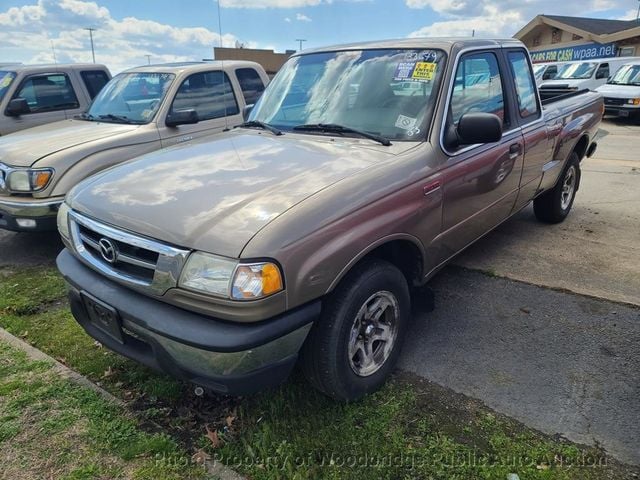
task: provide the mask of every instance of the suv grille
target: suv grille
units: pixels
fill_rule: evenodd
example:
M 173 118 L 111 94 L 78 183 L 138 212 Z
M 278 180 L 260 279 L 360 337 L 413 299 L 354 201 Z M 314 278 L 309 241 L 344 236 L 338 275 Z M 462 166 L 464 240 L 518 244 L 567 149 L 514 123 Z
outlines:
M 156 295 L 162 295 L 170 288 L 177 286 L 179 276 L 189 251 L 181 249 L 121 230 L 94 220 L 74 212 L 70 212 L 70 231 L 74 251 L 88 266 L 119 282 Z
M 615 98 L 605 97 L 604 100 L 605 105 L 618 106 L 622 105 L 625 103 L 625 99 Z

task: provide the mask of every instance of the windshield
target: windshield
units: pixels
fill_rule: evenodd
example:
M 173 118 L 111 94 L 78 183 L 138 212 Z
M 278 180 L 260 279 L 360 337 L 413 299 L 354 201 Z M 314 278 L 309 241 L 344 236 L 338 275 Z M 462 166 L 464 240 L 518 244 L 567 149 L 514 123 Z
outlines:
M 620 68 L 608 83 L 612 84 L 627 85 L 640 85 L 640 64 L 636 64 L 632 65 L 626 65 Z
M 96 97 L 85 116 L 85 119 L 124 123 L 147 123 L 151 121 L 156 113 L 167 90 L 174 78 L 174 74 L 164 73 L 121 73 L 108 82 Z
M 545 65 L 534 65 L 533 68 L 534 75 L 536 79 L 540 79 L 542 76 L 546 67 Z
M 285 131 L 301 125 L 318 124 L 334 124 L 395 140 L 406 140 L 417 141 L 424 137 L 437 95 L 438 85 L 443 74 L 445 58 L 444 52 L 435 50 L 384 49 L 380 50 L 355 50 L 309 54 L 290 58 L 267 88 L 253 110 L 250 119 L 266 123 Z M 319 134 L 319 131 L 308 130 L 303 133 Z
M 586 79 L 590 78 L 593 74 L 597 66 L 597 63 L 589 62 L 585 62 L 583 63 L 574 63 L 563 66 L 559 71 L 555 79 Z
M 0 102 L 8 90 L 11 84 L 16 76 L 16 72 L 6 71 L 0 71 Z

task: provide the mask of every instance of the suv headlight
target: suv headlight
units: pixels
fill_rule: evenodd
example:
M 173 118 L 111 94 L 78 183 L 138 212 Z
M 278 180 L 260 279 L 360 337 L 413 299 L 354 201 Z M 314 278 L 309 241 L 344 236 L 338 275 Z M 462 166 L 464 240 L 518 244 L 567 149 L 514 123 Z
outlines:
M 640 98 L 631 98 L 633 99 L 628 99 L 627 103 L 633 105 L 640 105 Z
M 263 262 L 247 264 L 202 252 L 194 252 L 189 257 L 182 271 L 179 283 L 180 287 L 205 293 L 237 300 L 253 300 L 266 297 L 283 290 L 283 281 L 280 269 L 274 262 Z
M 41 191 L 48 185 L 53 175 L 53 169 L 47 168 L 41 169 L 16 169 L 9 172 L 5 182 L 9 190 L 18 193 L 25 193 Z

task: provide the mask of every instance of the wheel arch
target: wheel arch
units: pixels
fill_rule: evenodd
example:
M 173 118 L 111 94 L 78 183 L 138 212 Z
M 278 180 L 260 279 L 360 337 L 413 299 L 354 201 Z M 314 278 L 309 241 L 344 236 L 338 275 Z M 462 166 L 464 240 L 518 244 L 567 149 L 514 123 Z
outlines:
M 357 255 L 343 268 L 330 285 L 326 293 L 333 291 L 350 271 L 357 265 L 369 259 L 374 258 L 382 259 L 387 261 L 398 267 L 405 277 L 409 286 L 416 285 L 421 282 L 425 266 L 425 250 L 420 240 L 412 235 L 406 234 L 397 234 L 384 237 L 374 242 L 364 249 Z

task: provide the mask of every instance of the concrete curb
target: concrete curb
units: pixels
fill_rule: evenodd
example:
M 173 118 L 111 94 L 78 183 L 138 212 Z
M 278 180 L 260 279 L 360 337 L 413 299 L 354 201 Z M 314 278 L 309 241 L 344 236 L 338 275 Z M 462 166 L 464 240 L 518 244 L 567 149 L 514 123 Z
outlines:
M 122 400 L 116 397 L 104 389 L 45 353 L 39 350 L 13 335 L 4 329 L 0 327 L 0 340 L 6 342 L 11 346 L 25 352 L 29 358 L 39 361 L 45 361 L 52 364 L 52 367 L 57 374 L 79 385 L 90 389 L 97 393 L 107 400 L 124 408 L 127 404 Z M 207 460 L 204 463 L 208 473 L 213 479 L 220 480 L 247 480 L 243 476 L 219 462 Z

